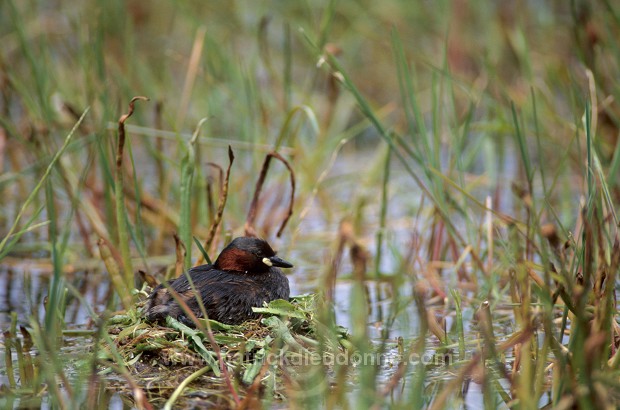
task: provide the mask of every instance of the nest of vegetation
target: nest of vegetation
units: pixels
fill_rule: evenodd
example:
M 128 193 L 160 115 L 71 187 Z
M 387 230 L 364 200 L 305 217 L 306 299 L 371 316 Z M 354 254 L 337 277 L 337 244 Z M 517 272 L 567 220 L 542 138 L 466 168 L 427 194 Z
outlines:
M 290 301 L 276 300 L 254 311 L 261 313 L 261 318 L 248 321 L 240 325 L 227 325 L 211 320 L 200 319 L 203 326 L 194 329 L 168 316 L 165 326 L 146 322 L 141 313 L 143 302 L 123 314 L 112 317 L 108 322 L 108 333 L 113 344 L 105 344 L 102 350 L 106 358 L 118 362 L 120 357 L 135 379 L 147 390 L 167 397 L 188 377 L 199 372 L 200 376 L 188 388 L 184 395 L 208 395 L 208 390 L 222 391 L 224 384 L 220 356 L 229 376 L 235 378 L 240 385 L 250 386 L 256 379 L 279 374 L 285 366 L 288 373 L 310 361 L 320 360 L 320 355 L 335 353 L 347 346 L 346 329 L 338 326 L 326 329 L 315 320 L 316 308 L 316 295 L 291 297 Z M 211 328 L 212 337 L 200 330 Z

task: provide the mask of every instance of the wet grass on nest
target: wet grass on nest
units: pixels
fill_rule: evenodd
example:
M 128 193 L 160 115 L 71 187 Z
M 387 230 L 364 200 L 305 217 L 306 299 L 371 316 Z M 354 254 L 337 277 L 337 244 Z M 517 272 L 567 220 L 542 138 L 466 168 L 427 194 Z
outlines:
M 170 398 L 165 406 L 170 406 L 180 397 L 191 397 L 200 392 L 207 397 L 209 389 L 219 392 L 226 391 L 220 367 L 225 366 L 243 392 L 240 398 L 245 398 L 246 388 L 252 394 L 252 384 L 268 376 L 267 371 L 272 375 L 269 388 L 278 398 L 285 379 L 291 377 L 291 373 L 300 372 L 311 363 L 318 364 L 326 362 L 322 355 L 334 355 L 345 351 L 347 333 L 345 328 L 337 328 L 336 344 L 331 344 L 329 349 L 319 351 L 320 323 L 316 321 L 317 305 L 317 295 L 294 296 L 288 301 L 276 300 L 261 308 L 254 308 L 262 317 L 236 325 L 227 325 L 212 320 L 198 319 L 200 328 L 210 329 L 211 337 L 168 316 L 165 326 L 145 322 L 140 311 L 143 303 L 138 303 L 135 308 L 112 317 L 107 321 L 109 340 L 103 344 L 100 355 L 103 360 L 114 360 L 117 355 L 110 354 L 110 348 L 115 350 L 140 386 L 162 398 Z M 208 341 L 213 340 L 219 347 L 215 351 Z M 209 376 L 206 381 L 198 378 L 203 375 Z M 218 356 L 224 359 L 218 364 Z

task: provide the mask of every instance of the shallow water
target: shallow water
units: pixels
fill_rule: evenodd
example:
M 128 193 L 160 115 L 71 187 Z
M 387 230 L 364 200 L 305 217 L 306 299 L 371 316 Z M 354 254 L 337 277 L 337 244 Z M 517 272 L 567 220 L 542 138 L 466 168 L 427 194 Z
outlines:
M 412 302 L 403 307 L 388 330 L 384 329 L 385 320 L 390 316 L 395 299 L 407 301 L 412 299 L 413 285 L 409 278 L 418 272 L 399 272 L 401 262 L 398 254 L 393 252 L 393 247 L 403 248 L 416 236 L 424 243 L 430 233 L 426 230 L 428 215 L 421 213 L 420 220 L 416 219 L 421 202 L 418 188 L 395 162 L 392 172 L 391 198 L 389 204 L 388 234 L 384 240 L 380 270 L 384 274 L 405 274 L 404 285 L 395 289 L 389 280 L 365 281 L 368 306 L 368 335 L 371 341 L 379 343 L 385 330 L 389 347 L 384 355 L 378 379 L 378 383 L 387 383 L 396 370 L 398 359 L 397 341 L 399 337 L 409 340 L 418 336 L 419 330 L 417 312 Z M 340 219 L 328 218 L 318 207 L 321 203 L 298 203 L 295 208 L 309 210 L 292 233 L 273 243 L 283 257 L 296 266 L 288 272 L 292 295 L 322 291 L 325 274 L 329 266 Z M 11 312 L 16 312 L 18 324 L 27 326 L 31 317 L 41 322 L 45 314 L 44 301 L 49 285 L 50 260 L 7 259 L 0 268 L 0 329 L 6 330 L 11 322 Z M 377 193 L 355 180 L 375 157 L 375 151 L 366 151 L 337 163 L 321 187 L 333 194 L 334 210 L 340 216 L 353 212 L 350 198 L 376 197 Z M 105 311 L 112 289 L 99 261 L 94 261 L 96 268 L 67 274 L 67 280 L 75 286 L 86 302 L 97 314 Z M 351 294 L 354 283 L 350 278 L 353 267 L 347 251 L 342 259 L 334 291 L 334 306 L 337 323 L 351 329 Z M 359 238 L 371 254 L 375 253 L 375 237 L 369 233 L 378 231 L 378 204 L 371 201 L 361 209 L 362 226 Z M 67 328 L 83 329 L 92 327 L 89 311 L 70 293 L 66 316 Z M 131 404 L 129 398 L 120 393 L 101 391 L 102 408 L 125 408 Z M 70 357 L 85 354 L 88 338 L 68 339 L 62 353 Z M 482 402 L 479 386 L 472 382 L 465 400 L 467 408 L 478 408 Z M 454 377 L 439 365 L 429 373 L 429 379 L 440 379 Z M 117 376 L 110 376 L 106 379 L 111 386 L 125 386 L 125 381 Z M 447 283 L 456 283 L 456 275 L 449 271 L 443 277 Z M 8 384 L 7 376 L 0 369 L 0 384 Z M 355 397 L 355 383 L 351 381 L 351 396 Z M 433 350 L 433 341 L 429 338 L 429 355 Z M 49 407 L 44 398 L 40 403 L 43 408 Z M 371 272 L 373 266 L 368 266 L 366 271 Z M 408 373 L 404 379 L 410 379 L 412 375 Z M 5 350 L 0 347 L 0 356 Z M 464 315 L 471 317 L 471 312 Z M 68 373 L 73 373 L 69 366 Z
M 49 276 L 43 270 L 24 265 L 0 271 L 0 325 L 4 331 L 9 328 L 11 321 L 11 312 L 16 312 L 18 325 L 28 326 L 29 316 L 36 317 L 42 323 L 45 313 L 44 301 L 49 285 Z M 369 298 L 368 332 L 371 339 L 378 342 L 381 337 L 382 325 L 391 303 L 391 284 L 384 282 L 368 281 L 366 285 Z M 74 284 L 79 285 L 83 297 L 96 313 L 104 311 L 109 285 L 103 278 L 102 273 L 89 273 L 82 272 L 71 275 Z M 335 311 L 337 323 L 346 327 L 350 327 L 350 295 L 353 284 L 350 280 L 339 280 L 336 284 L 334 298 Z M 121 409 L 130 407 L 131 397 L 115 391 L 114 385 L 127 389 L 125 381 L 120 376 L 110 375 L 105 377 L 112 390 L 100 392 L 99 400 L 103 408 Z M 73 297 L 67 308 L 66 316 L 68 329 L 84 329 L 92 327 L 88 310 Z M 89 352 L 90 337 L 66 337 L 60 353 L 63 357 L 70 358 L 82 357 Z M 292 295 L 316 291 L 320 282 L 310 280 L 310 274 L 299 269 L 289 276 Z M 407 318 L 407 326 L 399 326 L 397 322 L 389 331 L 388 338 L 395 347 L 397 337 L 402 336 L 408 338 L 415 336 L 415 311 L 413 304 L 406 309 Z M 387 381 L 396 368 L 392 363 L 397 361 L 397 349 L 390 347 L 384 356 L 385 362 L 381 369 L 380 381 Z M 32 407 L 51 408 L 45 397 L 39 398 L 24 396 L 12 402 L 12 407 Z M 76 374 L 75 363 L 68 359 L 65 371 L 68 377 L 72 377 Z M 0 385 L 8 385 L 9 381 L 5 370 L 0 370 Z M 16 352 L 14 348 L 12 352 L 15 377 L 19 377 Z M 0 357 L 4 357 L 5 349 L 0 346 Z M 33 348 L 30 353 L 33 357 L 38 354 Z M 349 389 L 356 390 L 353 381 Z

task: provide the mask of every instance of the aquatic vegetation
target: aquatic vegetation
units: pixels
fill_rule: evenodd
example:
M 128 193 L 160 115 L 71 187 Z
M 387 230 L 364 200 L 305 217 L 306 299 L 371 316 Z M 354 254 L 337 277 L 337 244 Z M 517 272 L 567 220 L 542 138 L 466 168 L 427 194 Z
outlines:
M 618 204 L 620 197 L 620 47 L 620 8 L 612 1 L 515 2 L 325 0 L 314 2 L 183 2 L 6 0 L 0 3 L 0 326 L 1 330 L 0 407 L 107 408 L 124 404 L 147 409 L 166 405 L 316 408 L 618 408 L 620 401 L 620 331 L 617 301 L 620 259 Z M 317 297 L 270 303 L 262 319 L 236 328 L 198 319 L 195 329 L 173 321 L 158 326 L 143 322 L 136 305 L 145 298 L 144 290 L 208 261 L 234 236 L 262 236 L 296 265 L 288 276 L 292 295 L 311 293 Z
M 290 301 L 276 300 L 261 308 L 255 309 L 265 317 L 245 322 L 240 325 L 227 325 L 212 320 L 198 319 L 202 330 L 189 327 L 168 316 L 165 326 L 149 324 L 145 322 L 140 306 L 125 313 L 111 317 L 107 322 L 112 344 L 102 346 L 101 354 L 109 360 L 114 360 L 116 355 L 102 353 L 114 348 L 140 386 L 147 390 L 157 391 L 159 396 L 166 397 L 162 392 L 169 391 L 171 398 L 166 405 L 171 406 L 182 392 L 186 396 L 195 390 L 203 391 L 207 389 L 225 391 L 225 381 L 213 377 L 224 377 L 221 368 L 228 368 L 227 377 L 236 377 L 236 384 L 248 388 L 241 397 L 248 402 L 256 392 L 254 384 L 266 379 L 269 390 L 274 393 L 281 390 L 285 378 L 291 378 L 291 373 L 298 373 L 311 364 L 324 365 L 330 362 L 320 355 L 334 355 L 344 354 L 346 344 L 346 328 L 337 328 L 336 340 L 340 343 L 322 351 L 317 350 L 321 336 L 320 323 L 316 322 L 316 295 L 294 296 Z M 199 375 L 212 374 L 208 382 L 200 381 L 194 387 L 183 385 L 188 391 L 179 390 L 180 380 L 187 380 L 188 375 Z M 218 344 L 217 350 L 210 345 L 211 340 Z M 185 376 L 179 378 L 179 371 Z M 209 332 L 208 338 L 203 332 Z

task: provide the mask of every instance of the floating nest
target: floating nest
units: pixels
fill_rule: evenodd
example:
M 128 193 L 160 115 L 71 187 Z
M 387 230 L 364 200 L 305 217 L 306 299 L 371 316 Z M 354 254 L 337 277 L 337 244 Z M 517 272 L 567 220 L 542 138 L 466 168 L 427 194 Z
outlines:
M 121 361 L 141 387 L 152 395 L 168 397 L 189 377 L 198 374 L 195 381 L 185 388 L 183 396 L 205 398 L 214 393 L 221 395 L 226 388 L 226 379 L 235 378 L 238 386 L 247 387 L 266 379 L 277 380 L 284 368 L 288 374 L 305 365 L 323 363 L 322 357 L 344 350 L 348 344 L 346 329 L 339 326 L 325 327 L 315 320 L 317 295 L 303 295 L 286 300 L 275 300 L 261 308 L 253 308 L 262 315 L 259 319 L 248 321 L 240 325 L 227 325 L 211 320 L 200 319 L 200 325 L 196 330 L 168 316 L 165 326 L 146 322 L 141 314 L 142 302 L 133 309 L 108 320 L 108 342 L 104 343 L 102 351 L 105 357 L 117 363 Z

